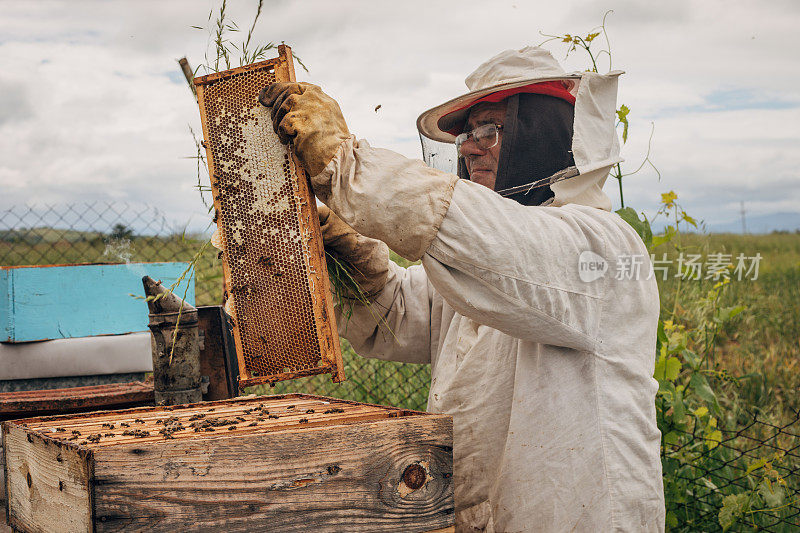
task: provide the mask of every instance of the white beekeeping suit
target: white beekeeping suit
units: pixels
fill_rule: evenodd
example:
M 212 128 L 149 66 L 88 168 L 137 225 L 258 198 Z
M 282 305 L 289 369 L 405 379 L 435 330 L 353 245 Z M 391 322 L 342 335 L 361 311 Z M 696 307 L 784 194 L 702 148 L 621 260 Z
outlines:
M 439 129 L 439 119 L 484 94 L 544 81 L 565 80 L 575 98 L 572 151 L 577 176 L 551 185 L 553 195 L 546 206 L 527 206 L 501 196 L 492 190 L 349 136 L 322 172 L 312 178 L 316 195 L 357 232 L 383 242 L 404 257 L 422 262 L 407 269 L 391 264 L 386 285 L 374 296 L 371 310 L 356 305 L 351 319 L 339 317 L 340 331 L 362 356 L 416 363 L 430 363 L 432 376 L 427 410 L 454 416 L 454 479 L 458 530 L 513 531 L 664 531 L 664 505 L 654 400 L 658 383 L 652 378 L 659 301 L 655 280 L 648 277 L 649 257 L 637 233 L 615 214 L 602 188 L 611 165 L 620 161 L 614 121 L 618 72 L 603 75 L 594 73 L 566 75 L 545 50 L 530 48 L 504 52 L 486 63 L 467 79 L 471 92 L 422 115 L 418 123 L 423 134 L 446 143 L 453 136 Z M 645 263 L 640 276 L 616 276 L 616 265 L 633 255 Z M 579 270 L 579 261 L 587 259 L 608 269 L 594 279 Z M 374 313 L 382 314 L 392 333 L 378 326 Z

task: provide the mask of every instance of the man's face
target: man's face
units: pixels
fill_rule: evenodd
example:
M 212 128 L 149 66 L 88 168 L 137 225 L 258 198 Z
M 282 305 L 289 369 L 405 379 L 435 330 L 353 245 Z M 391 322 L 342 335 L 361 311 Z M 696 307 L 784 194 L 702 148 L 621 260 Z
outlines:
M 499 156 L 502 139 L 502 129 L 499 133 L 499 141 L 495 146 L 485 150 L 481 149 L 471 138 L 461 146 L 461 152 L 464 157 L 470 180 L 494 190 L 497 174 Z M 469 132 L 480 125 L 489 124 L 503 125 L 506 112 L 506 100 L 498 103 L 482 103 L 475 106 L 470 110 L 464 131 Z

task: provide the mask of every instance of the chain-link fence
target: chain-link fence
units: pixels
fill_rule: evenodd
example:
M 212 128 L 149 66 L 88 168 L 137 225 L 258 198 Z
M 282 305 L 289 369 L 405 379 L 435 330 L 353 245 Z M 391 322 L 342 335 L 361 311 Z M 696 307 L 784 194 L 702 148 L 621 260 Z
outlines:
M 730 531 L 800 531 L 800 433 L 798 416 L 789 424 L 777 425 L 755 418 L 728 421 L 720 444 L 710 443 L 704 431 L 687 432 L 675 443 L 665 442 L 663 457 L 668 529 L 679 531 L 715 531 L 727 526 Z M 87 203 L 74 205 L 33 207 L 21 206 L 0 212 L 0 266 L 104 262 L 192 261 L 204 242 L 202 238 L 184 235 L 182 228 L 173 226 L 158 209 L 134 204 Z M 347 381 L 334 385 L 326 375 L 278 383 L 272 390 L 268 386 L 254 387 L 250 392 L 265 393 L 303 392 L 416 409 L 425 409 L 431 372 L 427 365 L 402 364 L 365 359 L 356 355 L 344 339 L 342 343 Z M 197 259 L 196 300 L 198 305 L 220 304 L 222 289 L 221 263 L 215 251 L 209 250 Z
M 665 442 L 662 460 L 667 508 L 667 522 L 670 530 L 691 532 L 724 530 L 741 531 L 800 532 L 800 413 L 795 413 L 791 419 L 780 424 L 776 424 L 752 414 L 744 414 L 737 420 L 727 422 L 733 429 L 720 427 L 721 439 L 711 438 L 701 424 L 689 431 L 680 431 L 674 443 Z
M 0 266 L 111 262 L 192 261 L 204 243 L 204 238 L 185 234 L 183 228 L 172 223 L 156 208 L 134 204 L 97 202 L 52 206 L 17 206 L 0 212 Z M 386 404 L 421 410 L 425 409 L 430 376 L 429 365 L 404 364 L 366 359 L 356 355 L 343 339 L 343 355 L 347 380 L 341 384 L 333 384 L 327 375 L 278 383 L 272 390 L 267 386 L 253 387 L 249 392 L 272 394 L 288 392 L 303 392 L 351 399 L 364 402 Z M 222 302 L 222 268 L 215 249 L 209 248 L 197 259 L 195 287 L 197 305 L 214 305 Z

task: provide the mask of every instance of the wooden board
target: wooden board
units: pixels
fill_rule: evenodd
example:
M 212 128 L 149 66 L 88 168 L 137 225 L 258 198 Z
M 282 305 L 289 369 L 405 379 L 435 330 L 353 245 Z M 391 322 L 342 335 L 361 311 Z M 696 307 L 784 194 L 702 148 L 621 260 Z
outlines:
M 88 452 L 75 447 L 63 446 L 29 433 L 22 427 L 11 425 L 4 429 L 4 448 L 6 463 L 7 505 L 9 512 L 9 524 L 22 531 L 55 532 L 91 531 L 90 464 L 87 460 Z
M 153 383 L 130 382 L 68 388 L 7 392 L 0 393 L 0 421 L 25 417 L 33 417 L 50 414 L 61 414 L 86 411 L 152 405 L 154 400 Z M 0 507 L 5 507 L 6 496 L 4 470 L 3 440 L 0 434 Z
M 223 529 L 227 531 L 429 531 L 451 527 L 454 519 L 452 475 L 452 424 L 451 417 L 305 395 L 287 395 L 212 402 L 172 408 L 143 408 L 66 417 L 46 417 L 6 422 L 10 524 L 23 531 L 59 530 L 51 516 L 69 516 L 60 522 L 75 531 L 170 531 Z M 70 475 L 67 496 L 57 487 Z M 47 504 L 37 499 L 46 494 Z
M 105 408 L 121 408 L 152 404 L 154 395 L 152 383 L 130 382 L 56 389 L 8 392 L 0 393 L 0 420 L 36 416 L 94 410 Z
M 166 285 L 174 283 L 189 264 L 181 262 L 163 263 L 90 264 L 0 267 L 0 342 L 23 342 L 147 331 L 147 306 L 140 300 L 133 298 L 131 294 L 142 294 L 141 277 L 146 275 L 163 280 Z M 188 288 L 186 301 L 194 303 L 194 287 L 192 282 Z M 185 284 L 175 291 L 182 297 Z
M 202 396 L 204 401 L 218 400 L 232 398 L 238 396 L 238 362 L 226 315 L 220 306 L 199 306 L 198 310 L 199 332 L 201 336 L 200 351 L 199 355 L 201 375 L 209 377 L 208 391 Z
M 240 385 L 245 386 L 319 374 L 330 373 L 335 383 L 345 379 L 315 201 L 308 180 L 289 147 L 281 144 L 273 128 L 269 110 L 256 101 L 259 91 L 274 82 L 295 81 L 290 48 L 281 44 L 277 58 L 201 77 L 195 79 L 218 229 L 222 240 L 226 307 L 232 317 L 234 340 L 239 361 Z

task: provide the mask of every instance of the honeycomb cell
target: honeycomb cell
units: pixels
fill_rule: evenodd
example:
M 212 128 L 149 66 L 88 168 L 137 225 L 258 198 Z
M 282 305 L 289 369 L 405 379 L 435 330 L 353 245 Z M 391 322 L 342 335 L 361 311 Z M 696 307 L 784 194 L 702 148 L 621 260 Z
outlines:
M 259 104 L 256 97 L 262 88 L 277 81 L 273 59 L 259 67 L 252 65 L 196 80 L 215 204 L 219 214 L 217 222 L 224 251 L 226 309 L 232 317 L 242 382 L 269 381 L 328 372 L 342 377 L 341 358 L 331 304 L 327 274 L 316 219 L 314 201 L 302 173 L 298 173 L 289 147 L 281 144 L 273 129 L 269 109 Z

